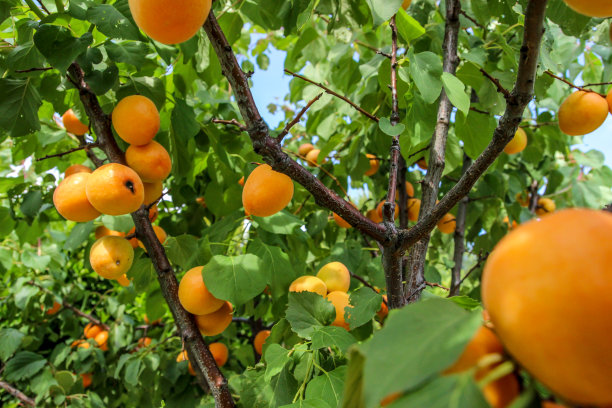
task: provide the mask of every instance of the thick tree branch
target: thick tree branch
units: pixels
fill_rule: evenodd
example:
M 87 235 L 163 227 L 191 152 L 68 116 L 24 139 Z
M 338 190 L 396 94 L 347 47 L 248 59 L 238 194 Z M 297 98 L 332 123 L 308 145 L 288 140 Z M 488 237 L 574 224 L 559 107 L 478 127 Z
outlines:
M 27 406 L 34 407 L 36 406 L 35 400 L 29 397 L 19 390 L 8 383 L 0 380 L 0 387 L 6 391 L 11 395 L 19 400 L 23 404 Z
M 217 407 L 222 408 L 234 407 L 234 403 L 225 378 L 217 366 L 214 359 L 202 337 L 196 324 L 193 315 L 189 314 L 181 305 L 178 298 L 178 283 L 166 254 L 164 248 L 157 238 L 148 217 L 148 211 L 143 205 L 139 210 L 131 214 L 136 228 L 136 234 L 143 243 L 157 273 L 159 283 L 165 299 L 173 315 L 176 324 L 181 335 L 191 363 L 201 384 L 207 383 L 215 399 Z M 69 74 L 73 83 L 77 86 L 81 100 L 97 137 L 97 142 L 112 162 L 125 164 L 124 154 L 118 146 L 112 132 L 110 117 L 104 113 L 95 94 L 91 91 L 84 79 L 84 73 L 78 64 L 74 63 L 69 68 Z
M 438 196 L 440 182 L 444 170 L 446 145 L 453 106 L 443 88 L 440 99 L 436 126 L 432 137 L 428 170 L 422 184 L 422 197 L 419 220 L 425 218 L 435 206 Z M 459 15 L 461 10 L 460 0 L 446 0 L 446 21 L 443 45 L 444 56 L 443 71 L 455 75 L 459 60 L 457 53 L 458 45 L 458 38 L 460 27 Z M 424 279 L 424 267 L 430 238 L 429 234 L 425 234 L 410 250 L 408 262 L 406 293 L 413 293 L 417 287 L 421 286 Z M 415 297 L 405 300 L 408 302 L 415 301 Z
M 459 202 L 456 220 L 456 227 L 454 235 L 454 257 L 453 255 L 454 265 L 452 270 L 451 285 L 449 296 L 457 296 L 460 292 L 461 274 L 463 263 L 463 258 L 465 250 L 465 228 L 467 213 L 467 208 L 470 200 L 467 195 Z M 473 161 L 468 156 L 464 154 L 462 173 L 463 176 Z
M 533 97 L 535 79 L 541 41 L 543 34 L 543 23 L 545 15 L 547 0 L 530 0 L 526 12 L 523 46 L 521 47 L 517 80 L 507 104 L 505 113 L 500 119 L 491 141 L 480 156 L 473 163 L 457 183 L 449 191 L 426 217 L 422 218 L 412 229 L 400 231 L 400 242 L 399 249 L 407 249 L 433 229 L 438 221 L 469 192 L 476 182 L 496 159 L 501 153 L 506 145 L 513 137 L 522 119 L 525 108 Z
M 212 12 L 203 27 L 218 57 L 223 72 L 231 86 L 256 153 L 261 155 L 267 163 L 271 165 L 273 169 L 287 175 L 300 184 L 313 195 L 317 204 L 330 210 L 337 214 L 354 227 L 381 242 L 390 242 L 383 226 L 375 223 L 364 216 L 348 202 L 344 200 L 315 177 L 310 172 L 288 156 L 281 148 L 279 144 L 269 133 L 269 128 L 262 118 L 255 103 L 245 75 L 241 69 L 233 52 L 213 13 Z

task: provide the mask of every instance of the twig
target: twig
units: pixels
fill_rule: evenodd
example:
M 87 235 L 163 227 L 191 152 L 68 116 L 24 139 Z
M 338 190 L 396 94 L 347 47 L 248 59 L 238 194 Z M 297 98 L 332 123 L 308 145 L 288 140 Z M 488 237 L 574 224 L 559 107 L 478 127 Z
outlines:
M 11 395 L 19 400 L 23 404 L 32 407 L 36 406 L 35 400 L 29 397 L 19 390 L 8 383 L 0 380 L 0 387 L 6 391 Z
M 511 96 L 510 92 L 505 88 L 502 85 L 499 80 L 491 75 L 482 68 L 481 67 L 480 71 L 483 75 L 489 79 L 496 87 L 498 92 L 503 94 L 506 99 L 509 99 Z
M 381 55 L 387 58 L 391 59 L 392 57 L 392 55 L 388 53 L 386 53 L 377 48 L 358 40 L 354 42 L 355 44 L 360 45 L 375 52 L 376 54 Z
M 464 10 L 460 10 L 460 12 L 459 13 L 472 22 L 477 26 L 480 28 L 485 29 L 485 27 L 481 24 L 474 18 L 467 14 Z
M 488 115 L 490 115 L 490 112 L 484 111 L 479 109 L 472 106 L 471 105 L 470 110 L 481 114 Z
M 323 93 L 321 93 L 314 98 L 297 114 L 293 120 L 286 125 L 284 129 L 277 137 L 277 141 L 280 143 L 285 136 L 289 133 L 290 129 L 298 123 L 302 117 L 311 106 L 318 100 L 322 97 Z
M 437 287 L 442 289 L 446 291 L 450 291 L 450 289 L 440 284 L 433 282 L 427 282 L 426 280 L 425 284 L 428 286 L 433 287 Z
M 584 92 L 587 92 L 598 93 L 588 88 L 578 86 L 567 80 L 561 77 L 556 75 L 549 70 L 545 70 L 544 73 L 560 81 L 565 83 L 571 87 Z M 606 95 L 599 94 L 600 96 L 605 97 Z
M 242 131 L 246 131 L 247 129 L 246 127 L 235 119 L 228 120 L 216 119 L 212 119 L 212 122 L 218 124 L 232 125 L 237 127 Z
M 337 178 L 323 167 L 317 163 L 315 162 L 308 162 L 312 165 L 319 169 L 333 180 L 343 193 L 346 198 L 348 199 L 349 197 L 347 192 Z M 282 150 L 288 154 L 289 154 L 299 158 L 305 161 L 307 161 L 305 157 L 298 154 L 287 149 Z
M 98 143 L 87 143 L 87 144 L 79 146 L 80 147 L 73 148 L 67 151 L 55 154 L 45 156 L 41 158 L 36 159 L 37 162 L 40 161 L 46 160 L 51 158 L 60 157 L 67 155 L 74 152 L 82 150 L 86 150 L 94 147 L 98 147 Z
M 34 67 L 36 68 L 31 68 L 23 70 L 16 70 L 13 72 L 18 73 L 26 73 L 38 71 L 46 71 L 54 69 L 53 67 Z
M 36 14 L 38 18 L 43 19 L 46 17 L 44 13 L 38 7 L 33 1 L 34 0 L 25 0 L 26 3 L 30 9 L 30 10 Z
M 461 273 L 463 265 L 463 258 L 465 250 L 465 227 L 467 215 L 467 208 L 470 200 L 467 195 L 460 201 L 458 208 L 456 219 L 456 226 L 454 236 L 454 249 L 453 258 L 454 262 L 451 279 L 451 287 L 449 297 L 459 295 L 460 291 Z M 473 161 L 464 153 L 462 172 L 462 176 L 463 176 Z
M 490 253 L 485 253 L 484 256 L 481 252 L 478 257 L 477 263 L 472 267 L 460 281 L 458 286 L 461 286 L 466 279 L 476 270 L 477 270 L 488 257 Z
M 166 195 L 170 192 L 170 189 L 169 189 L 164 192 L 155 200 L 146 206 L 146 209 L 149 210 L 159 203 L 163 198 Z
M 377 289 L 373 286 L 366 280 L 361 277 L 362 276 L 357 275 L 352 272 L 349 271 L 350 275 L 351 273 L 351 278 L 354 278 L 358 280 L 359 282 L 363 283 L 363 286 L 365 286 L 373 290 L 374 292 L 379 293 L 380 293 L 380 290 Z M 388 302 L 383 297 L 383 301 L 385 304 L 385 306 L 388 306 Z
M 355 109 L 373 121 L 378 122 L 379 118 L 366 111 L 355 103 L 346 97 L 341 95 L 322 84 L 314 81 L 299 74 L 293 72 L 287 69 L 283 69 L 286 73 L 295 77 L 303 80 L 321 88 L 327 93 L 336 97 L 344 101 L 350 105 Z

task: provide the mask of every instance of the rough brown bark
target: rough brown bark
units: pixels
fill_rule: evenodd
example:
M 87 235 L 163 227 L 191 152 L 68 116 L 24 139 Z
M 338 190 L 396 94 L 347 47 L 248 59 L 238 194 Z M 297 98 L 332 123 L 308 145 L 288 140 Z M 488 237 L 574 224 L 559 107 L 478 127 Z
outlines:
M 35 400 L 29 397 L 19 390 L 8 383 L 4 382 L 5 381 L 0 381 L 0 387 L 6 391 L 11 395 L 19 400 L 23 404 L 27 406 L 34 407 L 36 406 Z
M 454 265 L 452 271 L 451 284 L 449 296 L 456 296 L 460 294 L 461 274 L 463 263 L 463 258 L 465 250 L 465 229 L 467 210 L 469 199 L 467 195 L 459 202 L 456 218 L 456 229 L 454 235 L 454 257 L 453 255 Z M 468 156 L 464 154 L 462 173 L 463 175 L 467 170 L 472 162 Z

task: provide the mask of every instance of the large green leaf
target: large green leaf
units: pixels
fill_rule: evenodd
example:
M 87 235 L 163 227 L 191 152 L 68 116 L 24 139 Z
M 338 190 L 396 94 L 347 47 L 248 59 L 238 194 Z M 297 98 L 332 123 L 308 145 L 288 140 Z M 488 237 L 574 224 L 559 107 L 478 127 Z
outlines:
M 113 5 L 105 4 L 100 4 L 87 10 L 87 19 L 96 25 L 97 29 L 104 34 L 111 38 L 125 39 L 130 40 L 138 40 L 143 39 L 137 27 L 128 19 L 116 9 Z
M 38 115 L 38 110 L 42 103 L 39 93 L 32 83 L 30 78 L 26 79 L 10 79 L 2 78 L 0 81 L 0 108 L 0 127 L 7 131 L 14 137 L 26 135 L 40 129 L 40 125 Z
M 443 85 L 441 77 L 443 71 L 442 67 L 442 63 L 438 55 L 428 51 L 415 54 L 410 49 L 409 54 L 410 64 L 409 68 L 411 77 L 413 78 L 414 82 L 426 103 L 433 103 L 439 96 Z
M 70 64 L 82 53 L 86 51 L 93 41 L 93 37 L 91 33 L 87 32 L 79 38 L 73 37 L 67 28 L 54 25 L 42 24 L 38 29 L 33 37 L 35 45 L 41 53 L 46 58 L 50 65 L 60 71 L 60 73 L 65 73 Z
M 372 319 L 381 308 L 382 300 L 382 296 L 371 289 L 372 288 L 362 287 L 350 294 L 350 303 L 353 307 L 346 308 L 347 321 L 351 329 L 354 329 L 372 320 Z
M 48 362 L 41 355 L 28 351 L 23 351 L 18 353 L 11 359 L 7 362 L 4 368 L 3 377 L 10 381 L 18 381 L 23 379 L 30 378 L 40 371 Z
M 384 22 L 387 21 L 396 14 L 401 5 L 403 0 L 365 0 L 370 9 L 372 14 L 373 22 L 375 27 L 380 25 Z
M 334 320 L 336 312 L 332 303 L 316 293 L 308 292 L 302 292 L 298 293 L 292 292 L 289 295 L 288 306 L 286 314 L 286 318 L 289 322 L 293 331 L 303 338 L 310 338 L 316 330 L 328 325 Z
M 15 329 L 11 328 L 5 328 L 0 331 L 0 359 L 5 361 L 18 350 L 18 349 L 21 344 L 22 340 L 25 335 L 19 331 Z
M 218 298 L 230 301 L 234 305 L 241 305 L 258 295 L 265 289 L 267 278 L 262 270 L 263 266 L 260 258 L 251 254 L 245 255 L 231 256 L 215 255 L 204 267 L 202 272 L 205 284 L 212 294 Z
M 346 366 L 341 366 L 331 371 L 326 372 L 312 379 L 308 384 L 306 391 L 306 398 L 313 399 L 319 398 L 327 402 L 330 407 L 338 407 L 341 401 L 344 384 L 347 368 Z
M 267 245 L 259 240 L 257 240 L 249 246 L 249 251 L 261 259 L 263 271 L 266 274 L 267 282 L 270 285 L 272 296 L 276 298 L 280 297 L 286 294 L 291 282 L 299 276 L 289 260 L 289 256 L 278 247 Z

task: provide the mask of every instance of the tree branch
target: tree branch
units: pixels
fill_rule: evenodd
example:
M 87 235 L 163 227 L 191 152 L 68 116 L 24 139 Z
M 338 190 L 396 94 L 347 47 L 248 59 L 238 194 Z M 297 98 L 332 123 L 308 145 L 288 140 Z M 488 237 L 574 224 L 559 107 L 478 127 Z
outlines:
M 454 261 L 454 265 L 452 270 L 451 285 L 449 296 L 457 296 L 460 292 L 461 274 L 463 263 L 463 258 L 465 250 L 465 226 L 467 214 L 467 208 L 470 200 L 467 195 L 460 201 L 458 208 L 456 219 L 456 227 L 454 235 L 454 253 L 453 257 Z M 462 174 L 463 176 L 473 161 L 464 153 Z
M 360 45 L 375 52 L 376 54 L 381 55 L 387 58 L 391 59 L 391 54 L 386 53 L 368 44 L 358 40 L 354 42 L 355 44 Z
M 298 123 L 302 117 L 311 106 L 318 100 L 322 97 L 323 93 L 321 93 L 314 98 L 297 114 L 293 120 L 286 125 L 284 129 L 277 137 L 277 141 L 280 143 L 285 136 L 289 133 L 290 129 Z
M 238 127 L 241 131 L 247 131 L 246 127 L 235 119 L 227 120 L 217 119 L 213 119 L 212 122 L 216 124 L 220 124 L 231 125 Z
M 566 79 L 556 75 L 549 70 L 545 70 L 544 73 L 562 82 L 563 82 L 571 87 L 576 89 L 580 91 L 587 92 L 598 93 L 588 88 L 578 86 Z M 605 85 L 607 83 L 603 83 L 599 84 L 590 84 L 589 86 L 601 85 Z M 607 96 L 599 94 L 601 96 L 605 98 Z
M 498 92 L 503 94 L 506 99 L 510 98 L 511 96 L 509 91 L 501 85 L 500 81 L 496 78 L 491 75 L 483 69 L 481 67 L 480 71 L 483 75 L 489 79 L 496 87 Z
M 0 380 L 0 387 L 6 391 L 11 395 L 19 400 L 23 404 L 32 407 L 36 406 L 35 400 L 29 397 L 19 390 L 8 383 Z
M 96 143 L 85 143 L 83 146 L 83 144 L 75 148 L 73 148 L 67 151 L 55 154 L 45 156 L 41 158 L 36 159 L 37 162 L 40 161 L 46 160 L 51 158 L 60 157 L 64 156 L 77 151 L 83 150 L 87 150 L 94 147 L 96 147 L 99 145 Z

